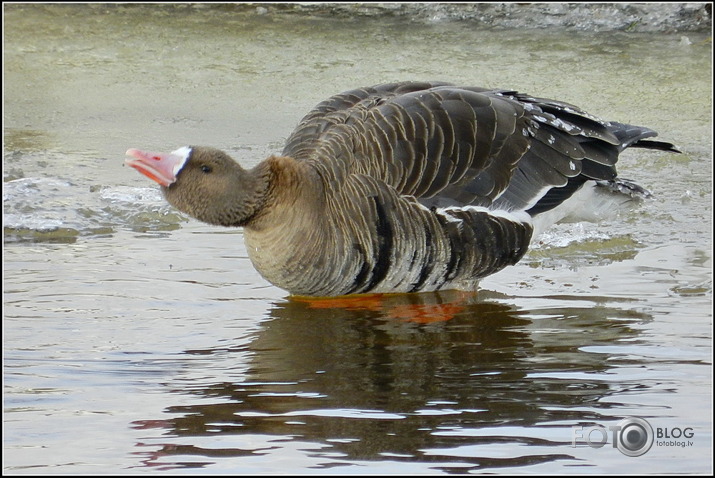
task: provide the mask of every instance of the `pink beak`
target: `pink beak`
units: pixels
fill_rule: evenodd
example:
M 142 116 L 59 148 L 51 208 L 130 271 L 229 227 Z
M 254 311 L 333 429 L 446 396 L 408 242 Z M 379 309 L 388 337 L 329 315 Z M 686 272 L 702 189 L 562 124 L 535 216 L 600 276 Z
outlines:
M 176 181 L 176 176 L 184 165 L 190 153 L 190 148 L 182 148 L 171 153 L 154 153 L 131 148 L 125 154 L 131 158 L 125 159 L 125 163 L 164 187 L 168 187 Z

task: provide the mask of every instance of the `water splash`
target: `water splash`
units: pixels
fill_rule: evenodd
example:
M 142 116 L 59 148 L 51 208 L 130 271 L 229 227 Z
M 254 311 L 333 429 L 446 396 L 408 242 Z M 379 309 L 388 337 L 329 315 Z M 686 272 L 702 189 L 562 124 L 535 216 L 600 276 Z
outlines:
M 120 186 L 81 186 L 70 181 L 58 178 L 27 177 L 8 181 L 3 184 L 3 223 L 5 240 L 11 242 L 73 242 L 80 236 L 103 235 L 111 234 L 119 229 L 127 229 L 139 232 L 150 232 L 174 230 L 187 219 L 172 209 L 163 199 L 157 189 Z

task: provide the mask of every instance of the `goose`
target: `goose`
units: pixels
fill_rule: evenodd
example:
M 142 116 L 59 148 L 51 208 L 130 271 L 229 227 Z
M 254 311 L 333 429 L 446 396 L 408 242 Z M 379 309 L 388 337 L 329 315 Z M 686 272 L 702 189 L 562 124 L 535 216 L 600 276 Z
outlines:
M 475 290 L 480 280 L 518 262 L 526 253 L 533 238 L 550 225 L 575 218 L 599 219 L 593 208 L 612 209 L 613 204 L 635 204 L 651 193 L 634 182 L 617 177 L 615 165 L 621 152 L 630 146 L 679 153 L 674 144 L 646 139 L 658 134 L 645 127 L 604 121 L 567 102 L 529 96 L 512 90 L 457 86 L 446 82 L 397 82 L 350 90 L 330 97 L 311 110 L 288 137 L 283 151 L 246 170 L 222 150 L 205 146 L 185 146 L 165 154 L 129 148 L 125 163 L 159 184 L 166 200 L 175 208 L 207 224 L 242 228 L 246 249 L 255 268 L 269 282 L 295 296 L 330 297 L 371 293 L 412 293 L 446 289 Z

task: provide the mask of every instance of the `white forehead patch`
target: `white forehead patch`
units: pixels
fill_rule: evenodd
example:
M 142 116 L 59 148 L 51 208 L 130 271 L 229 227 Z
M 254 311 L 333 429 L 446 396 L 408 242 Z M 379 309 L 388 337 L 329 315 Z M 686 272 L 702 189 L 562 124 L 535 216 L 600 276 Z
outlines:
M 171 154 L 180 158 L 174 166 L 172 171 L 175 177 L 179 173 L 186 163 L 192 152 L 192 148 L 188 146 L 184 146 L 172 152 Z

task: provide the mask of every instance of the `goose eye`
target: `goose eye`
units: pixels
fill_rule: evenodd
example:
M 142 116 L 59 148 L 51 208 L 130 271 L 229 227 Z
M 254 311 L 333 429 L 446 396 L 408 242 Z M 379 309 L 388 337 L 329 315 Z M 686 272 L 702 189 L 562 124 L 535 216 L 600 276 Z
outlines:
M 206 165 L 202 165 L 200 169 L 201 169 L 202 172 L 207 174 L 212 172 L 212 168 L 210 166 Z

